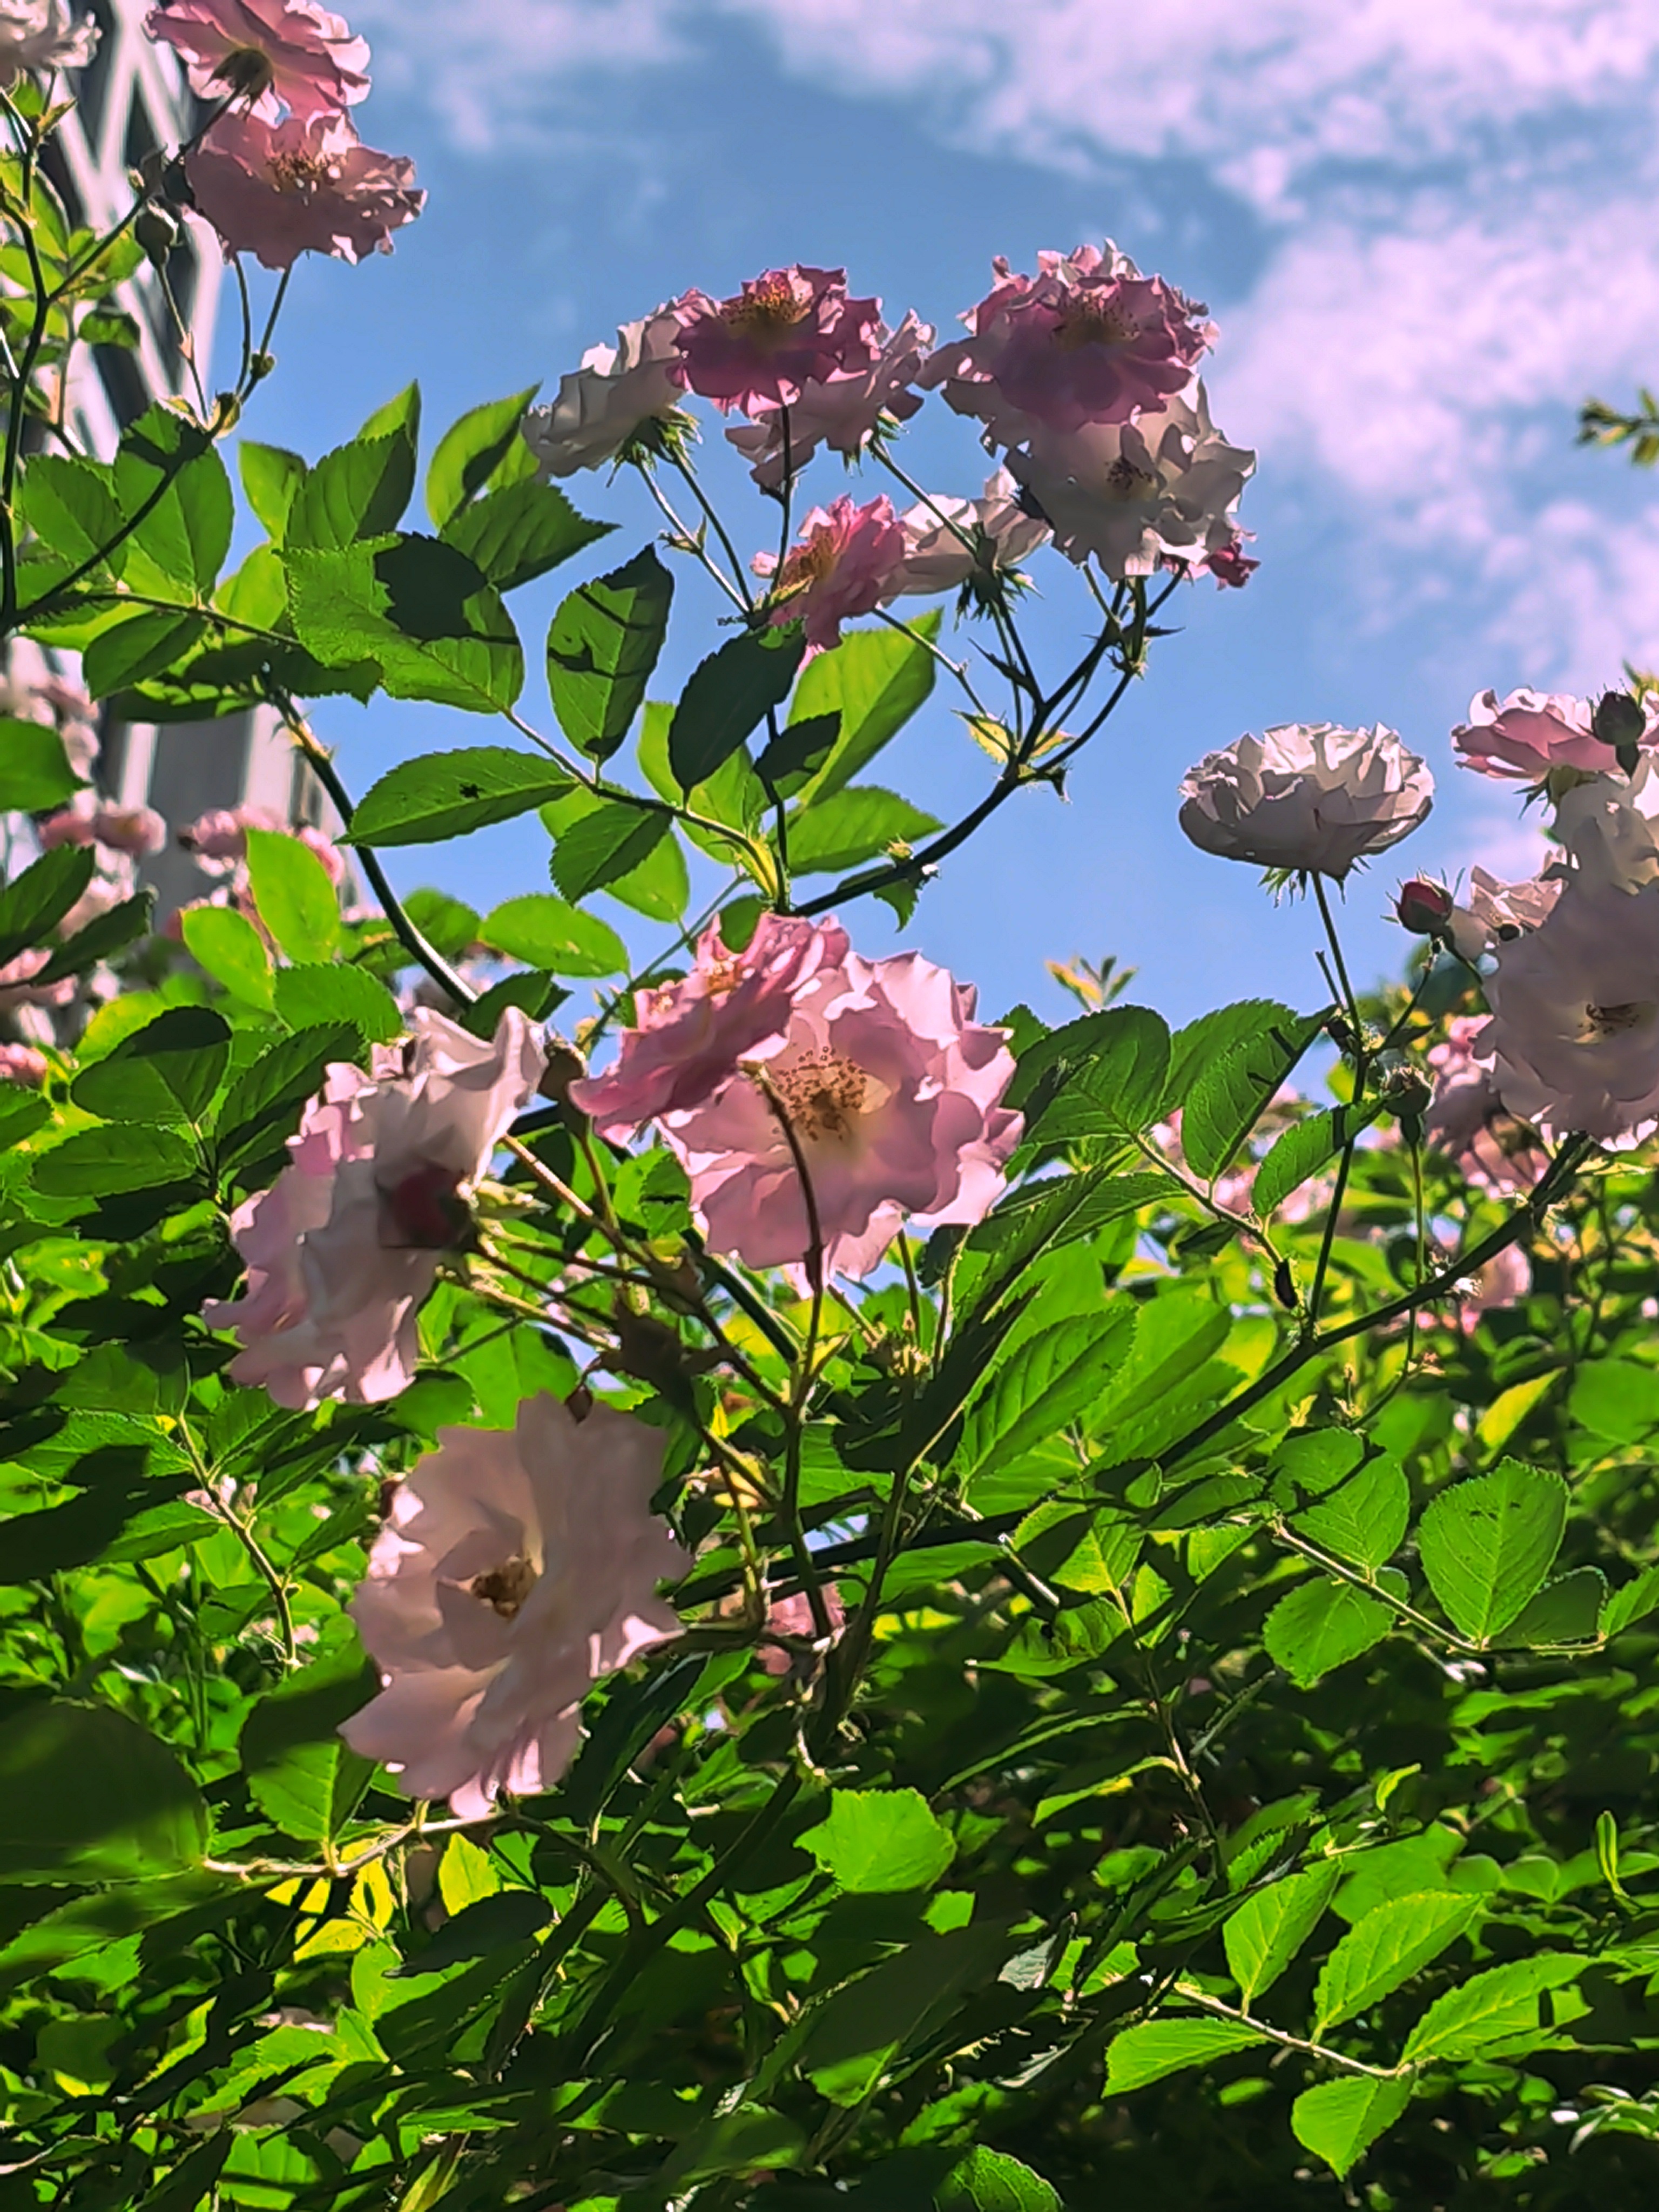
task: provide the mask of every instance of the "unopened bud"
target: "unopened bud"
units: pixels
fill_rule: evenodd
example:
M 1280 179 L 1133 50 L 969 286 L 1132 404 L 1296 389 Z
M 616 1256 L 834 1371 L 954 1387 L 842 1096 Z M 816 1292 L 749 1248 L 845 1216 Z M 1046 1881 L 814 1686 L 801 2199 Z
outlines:
M 1592 722 L 1593 733 L 1599 741 L 1621 753 L 1625 748 L 1635 749 L 1645 733 L 1647 719 L 1640 704 L 1626 691 L 1612 690 L 1604 695 L 1594 709 Z
M 1433 1093 L 1433 1085 L 1421 1070 L 1410 1064 L 1403 1064 L 1389 1071 L 1384 1087 L 1389 1107 L 1401 1116 L 1420 1116 L 1431 1102 Z
M 135 219 L 133 228 L 135 239 L 151 264 L 158 268 L 164 264 L 179 238 L 180 223 L 168 210 L 151 203 Z
M 1454 902 L 1449 889 L 1431 880 L 1418 878 L 1403 884 L 1397 896 L 1395 912 L 1397 921 L 1409 933 L 1433 938 L 1444 931 L 1454 912 Z
M 540 1096 L 562 1107 L 569 1107 L 569 1085 L 586 1074 L 585 1060 L 574 1048 L 550 1034 L 546 1040 L 546 1065 L 537 1089 Z

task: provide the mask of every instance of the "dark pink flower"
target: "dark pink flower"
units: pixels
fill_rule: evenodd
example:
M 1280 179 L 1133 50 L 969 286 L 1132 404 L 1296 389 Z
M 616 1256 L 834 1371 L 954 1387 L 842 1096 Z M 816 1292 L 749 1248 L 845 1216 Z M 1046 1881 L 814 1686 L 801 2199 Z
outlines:
M 1002 1030 L 976 1024 L 975 992 L 913 952 L 870 964 L 849 951 L 836 966 L 821 968 L 797 994 L 784 1048 L 730 1082 L 702 1109 L 665 1117 L 661 1127 L 691 1175 L 692 1197 L 712 1248 L 758 1267 L 801 1263 L 809 1249 L 808 1212 L 785 1120 L 799 1146 L 810 1179 L 830 1270 L 858 1276 L 871 1271 L 907 1218 L 919 1227 L 978 1221 L 1002 1191 L 1004 1164 L 1018 1139 L 1022 1117 L 1000 1104 L 1015 1066 Z
M 840 926 L 769 914 L 762 916 L 749 945 L 739 954 L 726 951 L 717 921 L 700 938 L 692 969 L 682 981 L 635 993 L 635 1026 L 623 1032 L 617 1062 L 602 1075 L 581 1079 L 570 1085 L 571 1102 L 592 1117 L 603 1137 L 619 1141 L 651 1118 L 700 1106 L 738 1072 L 739 1061 L 762 1059 L 781 1049 L 787 1033 L 795 995 L 822 968 L 836 966 L 848 955 L 848 941 Z
M 648 1504 L 660 1480 L 665 1432 L 600 1403 L 581 1417 L 545 1393 L 520 1403 L 513 1431 L 441 1428 L 437 1445 L 398 1486 L 349 1611 L 382 1675 L 382 1692 L 340 1729 L 351 1748 L 390 1767 L 411 1799 L 447 1798 L 459 1818 L 484 1817 L 501 1790 L 525 1796 L 551 1788 L 580 1741 L 580 1705 L 597 1680 L 679 1631 L 679 1618 L 655 1586 L 684 1575 L 690 1561 Z
M 359 263 L 372 251 L 392 252 L 391 233 L 419 216 L 427 196 L 416 187 L 414 162 L 366 148 L 345 117 L 291 118 L 274 125 L 258 114 L 235 112 L 222 117 L 185 160 L 196 209 L 220 235 L 227 256 L 250 251 L 267 269 L 287 270 L 307 251 Z
M 264 1386 L 278 1404 L 308 1408 L 331 1396 L 368 1404 L 395 1396 L 413 1379 L 418 1309 L 432 1288 L 443 1253 L 458 1246 L 466 1228 L 466 1200 L 508 1125 L 534 1095 L 545 1059 L 520 1011 L 508 1009 L 489 1044 L 432 1012 L 414 1012 L 407 1068 L 398 1054 L 380 1054 L 373 1073 L 336 1064 L 289 1146 L 290 1163 L 270 1188 L 248 1200 L 232 1215 L 232 1238 L 248 1267 L 247 1296 L 209 1304 L 203 1316 L 210 1328 L 235 1328 L 244 1346 L 228 1370 L 238 1383 Z
M 1261 565 L 1258 559 L 1246 556 L 1243 550 L 1245 538 L 1250 533 L 1241 533 L 1231 543 L 1210 552 L 1199 565 L 1214 576 L 1220 587 L 1242 588 L 1248 583 L 1249 576 Z
M 276 122 L 284 106 L 300 121 L 337 117 L 369 92 L 368 43 L 352 35 L 343 20 L 307 0 L 167 0 L 145 18 L 148 36 L 173 46 L 184 59 L 192 89 L 212 100 L 234 93 L 268 120 Z
M 878 360 L 880 301 L 849 299 L 844 270 L 827 270 L 793 264 L 745 283 L 739 294 L 718 303 L 699 290 L 689 292 L 672 307 L 680 326 L 678 349 L 690 389 L 722 407 L 750 412 L 769 406 L 793 406 L 808 384 L 872 370 Z
M 1156 276 L 1146 278 L 1108 240 L 1103 251 L 1084 246 L 1068 256 L 1042 252 L 1036 277 L 1014 274 L 1004 258 L 993 263 L 999 281 L 989 295 L 963 318 L 973 335 L 934 354 L 922 376 L 925 385 L 940 386 L 952 408 L 985 421 L 988 443 L 1006 447 L 1024 442 L 1036 427 L 1066 434 L 1092 424 L 1121 424 L 1184 392 L 1215 335 L 1203 308 Z
M 750 564 L 757 574 L 775 580 L 769 597 L 769 620 L 775 627 L 802 621 L 810 653 L 830 649 L 840 641 L 841 623 L 884 604 L 901 588 L 908 541 L 890 501 L 883 495 L 860 507 L 843 494 L 827 508 L 813 508 L 803 523 L 799 539 L 786 555 L 781 570 L 773 555 L 757 555 Z
M 912 310 L 896 332 L 878 323 L 871 337 L 875 350 L 870 362 L 822 380 L 808 380 L 790 405 L 756 404 L 753 423 L 729 428 L 726 437 L 753 464 L 754 480 L 767 489 L 779 490 L 784 483 L 786 443 L 790 478 L 800 472 L 822 443 L 848 459 L 858 456 L 884 425 L 908 420 L 921 405 L 921 395 L 911 390 L 935 334 L 932 326 L 921 324 Z
M 1468 724 L 1454 728 L 1451 739 L 1465 766 L 1486 775 L 1533 783 L 1543 782 L 1555 769 L 1567 768 L 1600 775 L 1617 769 L 1616 749 L 1595 737 L 1592 725 L 1594 707 L 1589 700 L 1521 689 L 1509 694 L 1501 702 L 1492 690 L 1476 696 L 1471 702 Z M 1638 743 L 1650 748 L 1659 738 L 1659 709 L 1644 702 L 1646 727 Z

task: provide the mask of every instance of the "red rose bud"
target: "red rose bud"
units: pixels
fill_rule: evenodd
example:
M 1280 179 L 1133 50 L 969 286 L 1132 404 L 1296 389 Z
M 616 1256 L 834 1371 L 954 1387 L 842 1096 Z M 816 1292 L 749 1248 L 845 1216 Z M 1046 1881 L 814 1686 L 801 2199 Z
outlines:
M 1401 886 L 1397 897 L 1395 916 L 1401 927 L 1413 934 L 1433 937 L 1445 929 L 1455 909 L 1451 893 L 1443 886 L 1425 879 L 1414 879 Z

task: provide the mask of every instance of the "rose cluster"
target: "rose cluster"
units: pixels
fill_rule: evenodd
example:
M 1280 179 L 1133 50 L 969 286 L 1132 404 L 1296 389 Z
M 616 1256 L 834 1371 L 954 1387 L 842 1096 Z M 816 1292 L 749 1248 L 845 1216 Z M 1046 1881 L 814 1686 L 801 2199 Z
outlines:
M 185 151 L 184 167 L 194 207 L 218 234 L 228 258 L 246 251 L 271 270 L 289 270 L 301 253 L 313 251 L 356 263 L 372 251 L 390 252 L 392 232 L 415 219 L 424 204 L 411 161 L 365 147 L 347 112 L 369 92 L 368 46 L 341 19 L 310 0 L 167 0 L 146 18 L 148 35 L 176 49 L 185 64 L 191 88 L 216 111 L 208 127 Z
M 763 489 L 784 495 L 821 447 L 852 461 L 885 445 L 931 388 L 981 424 L 984 445 L 1000 461 L 978 499 L 923 493 L 902 513 L 884 495 L 860 505 L 847 494 L 808 512 L 792 546 L 754 559 L 773 623 L 803 623 L 809 652 L 832 647 L 846 618 L 883 608 L 902 595 L 957 591 L 994 600 L 1018 562 L 1047 538 L 1079 565 L 1091 560 L 1115 582 L 1164 569 L 1243 585 L 1250 570 L 1235 510 L 1255 459 L 1216 433 L 1196 366 L 1215 335 L 1200 308 L 1158 277 L 1146 277 L 1112 244 L 1041 256 L 1036 276 L 1017 276 L 999 260 L 994 290 L 963 318 L 972 335 L 943 348 L 912 310 L 890 329 L 878 299 L 852 296 L 844 272 L 797 264 L 767 271 L 722 301 L 694 289 L 618 331 L 617 345 L 592 348 L 548 404 L 530 410 L 523 433 L 547 477 L 672 449 L 690 427 L 682 404 L 692 393 L 745 419 L 726 430 Z

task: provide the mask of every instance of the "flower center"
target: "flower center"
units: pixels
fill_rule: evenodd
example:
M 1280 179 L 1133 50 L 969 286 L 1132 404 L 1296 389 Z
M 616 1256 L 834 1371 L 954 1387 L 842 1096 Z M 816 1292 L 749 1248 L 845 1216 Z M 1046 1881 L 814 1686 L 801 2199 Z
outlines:
M 1072 351 L 1091 344 L 1114 346 L 1126 343 L 1136 335 L 1134 322 L 1115 300 L 1084 297 L 1075 301 L 1062 311 L 1054 328 L 1054 341 L 1062 351 Z
M 780 273 L 747 284 L 739 297 L 721 306 L 720 315 L 732 332 L 763 348 L 781 343 L 805 320 L 811 306 L 810 293 L 804 298 L 787 274 Z
M 1586 1014 L 1591 1034 L 1590 1041 L 1598 1042 L 1635 1030 L 1650 1013 L 1653 1008 L 1646 1002 L 1632 1002 L 1610 1006 L 1587 1006 Z
M 319 156 L 301 152 L 289 151 L 272 155 L 268 164 L 268 171 L 272 183 L 278 192 L 305 195 L 314 191 L 328 177 L 328 164 Z
M 1109 497 L 1127 502 L 1141 499 L 1156 486 L 1157 478 L 1149 472 L 1140 470 L 1125 456 L 1120 455 L 1111 465 L 1106 474 L 1106 488 Z
M 453 1170 L 434 1163 L 424 1163 L 410 1170 L 391 1187 L 380 1186 L 379 1243 L 386 1249 L 450 1250 L 465 1243 L 471 1223 L 469 1209 L 459 1189 L 460 1177 Z
M 494 1570 L 475 1577 L 467 1587 L 473 1596 L 489 1607 L 501 1618 L 508 1621 L 515 1619 L 533 1589 L 538 1578 L 535 1568 L 528 1559 L 515 1555 Z
M 771 1083 L 793 1127 L 802 1139 L 846 1136 L 866 1103 L 871 1080 L 866 1072 L 828 1046 L 801 1054 L 789 1067 L 773 1072 Z
M 805 543 L 791 550 L 783 564 L 779 580 L 779 597 L 787 597 L 803 593 L 823 583 L 835 568 L 838 552 L 833 532 L 820 527 Z
M 274 70 L 270 57 L 258 47 L 242 46 L 231 50 L 214 74 L 214 81 L 225 86 L 234 97 L 254 100 L 261 97 L 274 82 Z

